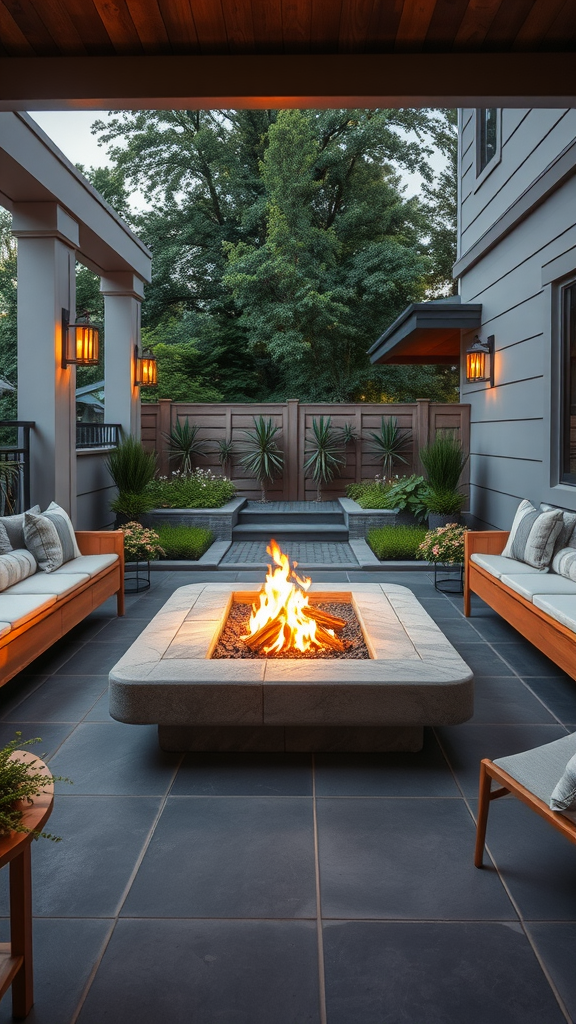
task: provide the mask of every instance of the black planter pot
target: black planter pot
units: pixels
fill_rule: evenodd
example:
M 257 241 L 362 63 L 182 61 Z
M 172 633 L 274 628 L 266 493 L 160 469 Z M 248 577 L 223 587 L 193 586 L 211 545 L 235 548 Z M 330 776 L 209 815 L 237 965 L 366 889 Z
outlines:
M 453 513 L 449 514 L 429 513 L 428 518 L 428 529 L 432 530 L 452 524 L 461 525 L 461 515 Z

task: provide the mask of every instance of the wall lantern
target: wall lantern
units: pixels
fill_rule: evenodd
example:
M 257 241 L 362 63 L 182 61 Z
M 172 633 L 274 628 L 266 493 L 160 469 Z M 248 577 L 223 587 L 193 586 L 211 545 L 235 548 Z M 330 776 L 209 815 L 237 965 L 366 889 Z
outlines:
M 99 344 L 99 333 L 98 328 L 91 324 L 87 313 L 74 323 L 70 323 L 68 310 L 62 308 L 62 347 L 61 364 L 63 369 L 72 364 L 83 366 L 94 366 L 98 364 Z
M 466 350 L 466 378 L 469 383 L 488 382 L 492 387 L 494 384 L 494 336 L 489 336 L 484 343 L 476 336 L 472 345 Z
M 135 346 L 134 352 L 135 362 L 135 382 L 136 386 L 151 386 L 157 384 L 157 361 L 151 350 L 146 348 L 143 352 L 141 357 L 138 352 L 138 346 Z

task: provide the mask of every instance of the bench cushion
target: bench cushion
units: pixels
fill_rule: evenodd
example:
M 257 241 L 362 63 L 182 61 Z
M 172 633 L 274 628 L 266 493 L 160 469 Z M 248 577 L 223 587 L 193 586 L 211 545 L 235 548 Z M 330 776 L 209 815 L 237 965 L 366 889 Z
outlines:
M 18 583 L 4 591 L 5 594 L 24 595 L 53 595 L 57 598 L 61 598 L 91 578 L 87 573 L 51 573 L 39 572 L 34 575 Z
M 72 559 L 54 571 L 53 575 L 64 574 L 77 574 L 75 573 L 87 574 L 91 578 L 118 561 L 118 553 L 104 553 L 106 554 L 88 555 L 81 555 Z
M 529 574 L 535 574 L 534 567 L 514 559 L 502 555 L 498 555 L 478 553 L 473 553 L 470 560 L 497 578 L 500 579 L 503 574 L 512 574 L 516 575 L 524 573 Z M 548 569 L 538 570 L 543 574 L 549 571 Z
M 575 733 L 536 748 L 495 760 L 494 763 L 549 806 L 551 795 L 566 767 L 567 763 L 576 752 L 576 733 Z M 576 812 L 564 811 L 564 815 L 576 822 Z
M 576 632 L 576 596 L 560 595 L 535 595 L 533 601 L 534 605 L 568 628 Z
M 0 594 L 0 621 L 9 623 L 12 629 L 16 629 L 41 612 L 56 603 L 56 597 L 52 595 L 10 595 Z
M 11 627 L 10 623 L 6 622 L 0 622 L 0 638 L 11 631 Z
M 36 562 L 32 554 L 24 548 L 0 555 L 0 591 L 4 592 L 12 586 L 32 575 L 36 572 L 37 566 Z
M 503 574 L 500 578 L 500 582 L 504 584 L 526 599 L 532 601 L 535 595 L 539 594 L 550 595 L 576 595 L 576 583 L 554 573 L 543 574 L 539 573 L 522 573 L 511 575 Z

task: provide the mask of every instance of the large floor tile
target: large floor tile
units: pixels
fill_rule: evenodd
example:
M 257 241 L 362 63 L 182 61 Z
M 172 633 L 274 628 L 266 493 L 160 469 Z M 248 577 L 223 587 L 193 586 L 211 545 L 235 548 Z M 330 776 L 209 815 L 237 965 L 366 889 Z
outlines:
M 435 796 L 456 797 L 460 795 L 448 765 L 431 730 L 426 729 L 423 749 L 416 753 L 352 754 L 315 754 L 315 786 L 317 796 L 383 797 Z
M 565 1020 L 526 937 L 519 924 L 485 923 L 407 923 L 343 922 L 326 924 L 324 928 L 327 1014 L 328 1024 L 457 1024 L 565 1024 Z
M 503 878 L 519 908 L 520 914 L 527 920 L 569 921 L 576 922 L 576 853 L 574 845 L 518 800 L 509 797 L 493 802 L 490 809 L 486 839 L 487 845 Z
M 33 913 L 42 917 L 113 917 L 118 911 L 121 899 L 158 813 L 160 800 L 155 798 L 127 797 L 110 798 L 75 796 L 61 796 L 56 799 L 54 810 L 46 826 L 51 833 L 61 837 L 61 843 L 39 840 L 32 849 Z M 7 915 L 7 872 L 0 872 L 0 915 Z
M 521 635 L 506 621 L 495 613 L 489 614 L 487 613 L 479 615 L 474 613 L 466 621 L 473 626 L 476 631 L 487 641 L 491 643 L 496 642 L 520 642 L 522 639 Z
M 305 798 L 216 798 L 173 797 L 168 800 L 124 907 L 123 917 L 172 917 L 283 918 L 312 917 L 316 914 L 312 801 Z
M 473 867 L 474 825 L 463 801 L 435 799 L 387 800 L 358 800 L 321 798 L 317 805 L 322 909 L 323 917 L 342 918 L 436 920 L 515 919 L 516 915 L 505 891 L 495 875 L 479 871 Z
M 118 617 L 106 621 L 92 639 L 93 643 L 114 643 L 119 642 L 124 644 L 127 649 L 140 634 L 145 627 L 141 620 L 128 616 Z
M 309 922 L 187 921 L 122 921 L 118 923 L 79 1018 L 79 1024 L 157 1024 L 161 1021 L 188 1024 L 319 1024 L 318 972 L 315 925 Z
M 576 1022 L 576 975 L 575 964 L 576 934 L 576 924 L 548 923 L 528 923 L 527 929 L 536 947 L 560 994 L 572 1019 Z
M 512 669 L 495 650 L 484 644 L 457 641 L 454 645 L 458 652 L 475 674 L 481 674 L 485 676 L 505 676 L 514 674 Z
M 68 663 L 70 659 L 83 650 L 84 646 L 82 643 L 73 641 L 67 636 L 63 637 L 35 659 L 26 667 L 25 674 L 37 675 L 42 674 L 51 674 L 62 670 L 63 666 Z
M 202 796 L 312 796 L 312 755 L 261 753 L 192 753 L 185 755 L 171 790 L 171 796 L 189 795 Z
M 20 704 L 29 696 L 36 691 L 39 686 L 49 678 L 47 674 L 33 675 L 29 674 L 20 673 L 9 682 L 0 688 L 0 721 L 11 714 L 12 710 Z
M 453 771 L 465 794 L 471 797 L 477 797 L 480 762 L 483 758 L 495 759 L 533 748 L 566 735 L 566 730 L 559 725 L 535 724 L 527 722 L 522 724 L 478 724 L 466 723 L 462 725 L 437 728 L 436 732 Z
M 33 928 L 34 1006 L 26 1020 L 28 1024 L 71 1024 L 94 964 L 103 946 L 112 923 L 107 920 L 34 919 Z M 8 1024 L 12 1022 L 10 994 L 6 994 L 0 1005 L 0 1024 Z M 6 941 L 9 934 L 6 921 Z
M 159 747 L 156 726 L 127 725 L 110 720 L 104 723 L 92 722 L 79 725 L 51 762 L 50 769 L 54 774 L 68 776 L 74 781 L 74 794 L 147 795 L 163 795 L 168 791 L 181 755 L 162 751 Z M 64 791 L 61 784 L 57 784 L 57 791 Z
M 94 640 L 84 645 L 60 667 L 59 672 L 66 675 L 101 674 L 107 674 L 126 651 L 129 645 L 128 641 L 116 641 L 112 643 L 99 643 Z
M 15 738 L 17 731 L 21 734 L 20 739 L 23 741 L 38 737 L 40 741 L 29 748 L 34 754 L 46 761 L 50 760 L 62 744 L 73 732 L 76 727 L 73 723 L 54 723 L 22 721 L 0 722 L 0 747 Z
M 493 647 L 512 669 L 522 677 L 541 676 L 559 676 L 566 679 L 564 672 L 527 640 L 521 640 L 520 642 L 508 643 L 494 642 Z
M 108 686 L 108 679 L 107 675 L 95 675 L 73 676 L 56 674 L 51 676 L 28 697 L 23 700 L 3 717 L 5 722 L 16 720 L 23 722 L 68 722 L 77 723 L 92 707 Z
M 576 681 L 566 676 L 562 677 L 527 677 L 526 682 L 529 687 L 563 723 L 576 722 Z
M 521 680 L 514 676 L 494 677 L 475 676 L 474 685 L 474 715 L 471 721 L 477 723 L 515 724 L 528 723 L 557 724 L 555 717 L 539 698 L 534 696 Z
M 481 636 L 469 622 L 460 616 L 457 618 L 448 618 L 439 620 L 439 624 L 442 631 L 449 641 L 456 646 L 460 644 L 486 644 Z

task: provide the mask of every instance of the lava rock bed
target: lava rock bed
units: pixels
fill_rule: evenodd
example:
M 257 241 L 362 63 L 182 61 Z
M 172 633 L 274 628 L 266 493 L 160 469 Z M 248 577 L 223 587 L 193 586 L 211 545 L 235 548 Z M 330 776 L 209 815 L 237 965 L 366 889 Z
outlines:
M 250 604 L 233 603 L 225 626 L 212 656 L 216 659 L 263 659 L 369 659 L 370 655 L 359 623 L 351 604 L 347 602 L 318 602 L 316 606 L 320 609 L 346 620 L 346 625 L 338 635 L 344 644 L 344 651 L 329 649 L 316 649 L 303 653 L 297 650 L 291 650 L 277 654 L 273 653 L 267 655 L 251 649 L 241 640 L 241 636 L 248 634 L 248 625 L 251 609 Z

